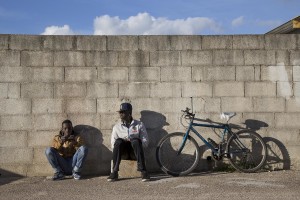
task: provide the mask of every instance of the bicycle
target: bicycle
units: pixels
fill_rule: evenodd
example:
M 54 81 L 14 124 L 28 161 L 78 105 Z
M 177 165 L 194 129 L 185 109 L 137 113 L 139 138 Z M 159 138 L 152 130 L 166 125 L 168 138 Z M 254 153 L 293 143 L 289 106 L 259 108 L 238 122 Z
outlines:
M 231 118 L 236 115 L 233 113 L 221 113 L 227 119 L 227 123 L 194 123 L 195 115 L 188 107 L 184 110 L 182 110 L 183 114 L 181 117 L 189 121 L 189 124 L 186 133 L 178 133 L 178 132 L 169 134 L 162 138 L 159 142 L 156 149 L 156 156 L 157 162 L 162 171 L 173 176 L 182 176 L 191 173 L 196 167 L 199 161 L 200 149 L 195 139 L 190 134 L 191 131 L 202 140 L 207 147 L 211 150 L 213 160 L 222 160 L 224 157 L 228 159 L 230 164 L 238 171 L 247 173 L 259 171 L 266 162 L 267 154 L 267 148 L 265 143 L 260 135 L 252 130 L 246 129 L 234 133 L 228 123 Z M 217 143 L 208 137 L 207 141 L 194 127 L 197 126 L 223 130 L 221 137 L 221 141 Z M 197 119 L 200 121 L 208 121 L 206 120 Z

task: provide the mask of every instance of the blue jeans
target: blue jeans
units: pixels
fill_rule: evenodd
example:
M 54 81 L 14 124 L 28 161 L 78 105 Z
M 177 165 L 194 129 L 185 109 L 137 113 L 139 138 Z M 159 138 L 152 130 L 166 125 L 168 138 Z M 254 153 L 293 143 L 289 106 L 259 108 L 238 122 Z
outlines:
M 80 172 L 88 152 L 88 148 L 86 146 L 82 146 L 77 149 L 77 150 L 73 157 L 65 158 L 60 155 L 56 149 L 52 147 L 48 147 L 45 152 L 47 158 L 49 162 L 53 169 L 54 169 L 55 173 L 60 172 L 64 173 L 66 175 L 71 175 L 73 170 L 75 172 Z

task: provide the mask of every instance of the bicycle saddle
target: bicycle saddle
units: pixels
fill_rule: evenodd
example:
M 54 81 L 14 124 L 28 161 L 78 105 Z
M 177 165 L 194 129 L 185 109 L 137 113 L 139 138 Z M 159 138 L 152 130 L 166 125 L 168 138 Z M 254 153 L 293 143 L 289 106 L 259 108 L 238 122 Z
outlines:
M 222 119 L 226 119 L 225 120 L 229 121 L 229 119 L 230 119 L 237 114 L 234 112 L 223 112 L 220 114 L 220 118 Z

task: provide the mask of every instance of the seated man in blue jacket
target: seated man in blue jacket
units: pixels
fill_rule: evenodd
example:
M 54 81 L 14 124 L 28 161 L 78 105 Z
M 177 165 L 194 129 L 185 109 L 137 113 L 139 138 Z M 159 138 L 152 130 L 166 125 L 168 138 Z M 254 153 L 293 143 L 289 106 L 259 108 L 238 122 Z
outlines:
M 113 164 L 112 171 L 110 175 L 107 179 L 109 181 L 114 181 L 118 179 L 118 175 L 119 167 L 121 159 L 122 150 L 132 148 L 137 159 L 137 170 L 141 172 L 142 178 L 142 182 L 151 180 L 146 170 L 144 154 L 143 148 L 148 146 L 149 140 L 148 142 L 148 137 L 146 129 L 143 123 L 137 120 L 133 119 L 132 114 L 132 105 L 129 103 L 122 103 L 120 106 L 120 110 L 118 111 L 120 116 L 121 122 L 118 123 L 113 127 L 111 139 L 111 143 L 113 150 Z

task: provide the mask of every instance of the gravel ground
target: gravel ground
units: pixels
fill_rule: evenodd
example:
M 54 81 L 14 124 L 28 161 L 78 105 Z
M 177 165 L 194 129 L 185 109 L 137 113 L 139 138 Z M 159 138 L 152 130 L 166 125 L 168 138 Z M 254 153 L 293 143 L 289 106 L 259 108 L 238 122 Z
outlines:
M 295 171 L 290 170 L 286 171 L 279 171 L 255 173 L 248 174 L 235 172 L 231 173 L 220 172 L 214 173 L 197 173 L 182 177 L 172 177 L 164 175 L 151 175 L 151 181 L 142 183 L 140 178 L 128 179 L 121 179 L 115 182 L 107 182 L 105 176 L 97 177 L 90 177 L 77 181 L 71 178 L 59 181 L 54 181 L 48 180 L 44 177 L 12 178 L 0 177 L 0 199 L 6 200 L 29 199 L 97 199 L 129 199 L 133 200 L 138 199 L 159 199 L 161 200 L 166 199 L 170 200 L 179 199 L 220 199 L 224 200 L 228 199 L 232 200 L 237 199 L 300 199 L 300 171 Z

